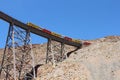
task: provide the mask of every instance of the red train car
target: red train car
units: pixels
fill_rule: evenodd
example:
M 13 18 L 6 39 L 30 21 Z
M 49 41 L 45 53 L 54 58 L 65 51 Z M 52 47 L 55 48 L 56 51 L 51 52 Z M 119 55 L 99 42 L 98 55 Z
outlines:
M 85 46 L 90 45 L 91 45 L 91 43 L 86 41 L 82 43 L 84 44 L 82 45 L 87 45 Z
M 65 40 L 72 41 L 72 38 L 66 37 L 64 37 Z
M 52 32 L 46 29 L 42 29 L 42 31 L 46 33 L 51 34 Z

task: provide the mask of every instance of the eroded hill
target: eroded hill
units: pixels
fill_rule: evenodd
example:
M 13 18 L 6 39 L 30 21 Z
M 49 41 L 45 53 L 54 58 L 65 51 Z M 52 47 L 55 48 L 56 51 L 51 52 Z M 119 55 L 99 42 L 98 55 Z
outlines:
M 68 58 L 61 62 L 57 63 L 55 67 L 54 67 L 50 64 L 45 64 L 46 45 L 47 44 L 37 45 L 33 45 L 33 51 L 35 55 L 35 64 L 44 64 L 40 67 L 38 69 L 38 75 L 37 79 L 40 80 L 120 80 L 120 37 L 118 36 L 110 36 L 95 40 L 92 40 L 88 41 L 92 43 L 91 45 L 86 47 L 84 46 L 80 49 L 79 50 L 72 53 L 69 58 Z M 74 50 L 74 47 L 71 47 L 67 46 L 66 49 L 66 53 L 70 51 Z M 0 49 L 1 53 L 3 52 L 2 48 L 1 50 Z
M 120 37 L 114 36 L 111 36 L 107 37 L 91 41 L 92 44 L 91 45 L 87 47 L 83 47 L 83 48 L 77 51 L 70 55 L 71 56 L 62 62 L 58 63 L 56 67 L 53 67 L 48 64 L 49 65 L 45 65 L 40 68 L 39 67 L 38 74 L 38 78 L 41 80 L 120 80 Z

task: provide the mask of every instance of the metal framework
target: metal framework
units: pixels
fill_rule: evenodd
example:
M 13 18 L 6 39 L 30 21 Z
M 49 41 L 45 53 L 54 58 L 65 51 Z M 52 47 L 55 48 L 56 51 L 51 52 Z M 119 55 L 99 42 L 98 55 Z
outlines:
M 39 36 L 41 36 L 47 39 L 48 39 L 47 48 L 46 59 L 46 63 L 51 62 L 52 62 L 53 66 L 57 65 L 56 64 L 56 62 L 62 61 L 64 59 L 65 55 L 65 44 L 77 47 L 78 48 L 80 48 L 82 45 L 82 43 L 79 43 L 67 40 L 61 37 L 58 37 L 44 32 L 40 29 L 32 27 L 31 27 L 12 17 L 0 11 L 0 19 L 1 19 L 9 23 L 10 23 L 8 34 L 6 42 L 5 49 L 4 51 L 2 60 L 0 70 L 0 74 L 2 78 L 3 76 L 2 80 L 4 77 L 4 80 L 20 80 L 24 78 L 26 80 L 25 78 L 31 77 L 31 76 L 27 76 L 31 69 L 33 69 L 33 73 L 28 75 L 32 75 L 32 79 L 33 78 L 35 78 L 36 73 L 34 69 L 34 56 L 32 50 L 32 46 L 30 36 L 30 32 L 35 34 Z
M 14 23 L 11 23 L 9 27 L 9 30 L 6 42 L 6 44 L 4 52 L 2 61 L 1 66 L 0 72 L 2 76 L 2 78 L 3 76 L 5 80 L 20 80 L 24 77 L 30 77 L 28 76 L 24 75 L 30 71 L 30 69 L 34 67 L 34 56 L 32 50 L 32 46 L 30 40 L 30 31 L 23 30 L 19 28 L 16 26 L 14 26 Z M 34 78 L 35 78 L 34 74 L 33 77 Z M 35 70 L 34 73 L 35 75 Z
M 64 43 L 60 43 L 55 41 L 51 39 L 48 39 L 47 47 L 46 60 L 46 65 L 48 62 L 52 62 L 53 66 L 57 65 L 56 64 L 56 62 L 62 61 L 65 54 L 65 50 L 64 47 L 65 49 L 64 45 L 65 47 Z
M 20 21 L 14 18 L 13 18 L 10 16 L 0 11 L 0 19 L 1 19 L 9 23 L 12 23 L 14 20 L 14 25 L 15 25 L 25 30 L 28 30 L 29 28 L 30 32 L 43 37 L 48 39 L 49 38 L 55 41 L 60 42 L 62 43 L 63 41 L 65 45 L 66 44 L 72 46 L 79 47 L 79 49 L 82 45 L 82 43 L 79 43 L 67 40 L 61 37 L 53 36 L 55 35 L 48 34 L 42 31 L 40 31 L 42 30 L 37 28 L 31 27 Z

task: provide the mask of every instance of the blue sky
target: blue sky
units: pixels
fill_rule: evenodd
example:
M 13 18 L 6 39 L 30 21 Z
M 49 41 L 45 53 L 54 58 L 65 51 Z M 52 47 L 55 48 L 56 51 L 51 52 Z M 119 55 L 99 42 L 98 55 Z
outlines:
M 110 35 L 120 35 L 120 0 L 0 0 L 0 10 L 21 21 L 25 23 L 30 22 L 31 22 L 42 27 L 50 30 L 57 33 L 71 37 L 77 39 L 94 39 L 99 38 Z M 3 48 L 5 45 L 5 43 L 7 35 L 8 27 L 8 23 L 4 22 L 5 21 L 0 20 L 0 28 L 1 26 L 0 33 L 0 48 Z M 46 41 L 46 39 L 40 37 L 35 35 L 32 35 L 32 42 L 35 43 L 42 43 Z

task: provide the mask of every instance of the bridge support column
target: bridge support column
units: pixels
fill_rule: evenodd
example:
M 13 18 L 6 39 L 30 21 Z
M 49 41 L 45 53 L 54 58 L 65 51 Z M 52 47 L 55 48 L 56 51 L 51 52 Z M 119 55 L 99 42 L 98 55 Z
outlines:
M 34 66 L 34 56 L 32 50 L 32 46 L 30 40 L 30 32 L 25 30 L 23 30 L 19 28 L 12 23 L 11 25 L 10 23 L 8 35 L 7 37 L 6 44 L 3 55 L 1 66 L 0 72 L 1 78 L 4 78 L 6 80 L 21 80 L 24 76 L 25 78 L 25 74 L 29 72 Z M 31 76 L 34 77 L 35 79 L 35 76 Z M 32 73 L 35 74 L 35 73 L 36 72 Z
M 50 56 L 52 60 L 51 61 L 54 66 L 55 64 L 54 56 L 53 49 L 52 45 L 53 46 L 52 44 L 52 40 L 50 39 L 48 39 L 47 48 L 46 61 L 47 64 L 50 59 Z
M 61 43 L 61 62 L 63 60 L 65 51 L 64 49 L 65 47 L 64 43 Z
M 65 47 L 64 43 L 57 42 L 53 40 L 49 39 L 48 40 L 47 47 L 46 60 L 46 65 L 48 62 L 52 62 L 53 66 L 54 66 L 57 64 L 55 63 L 63 60 L 64 53 L 65 53 L 64 49 Z
M 47 45 L 47 49 L 46 58 L 46 65 L 48 63 L 49 59 L 49 55 L 51 52 L 51 39 L 48 39 Z

